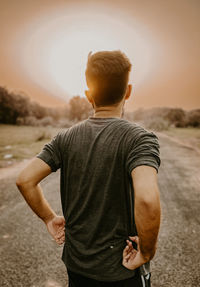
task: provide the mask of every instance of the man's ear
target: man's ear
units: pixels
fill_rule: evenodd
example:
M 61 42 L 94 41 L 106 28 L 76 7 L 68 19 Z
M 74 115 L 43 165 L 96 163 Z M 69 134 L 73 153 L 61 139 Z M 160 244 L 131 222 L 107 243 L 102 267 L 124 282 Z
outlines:
M 132 90 L 132 85 L 130 84 L 128 84 L 126 92 L 125 99 L 126 100 L 130 97 Z
M 85 90 L 85 94 L 89 102 L 92 103 L 92 101 L 89 90 Z

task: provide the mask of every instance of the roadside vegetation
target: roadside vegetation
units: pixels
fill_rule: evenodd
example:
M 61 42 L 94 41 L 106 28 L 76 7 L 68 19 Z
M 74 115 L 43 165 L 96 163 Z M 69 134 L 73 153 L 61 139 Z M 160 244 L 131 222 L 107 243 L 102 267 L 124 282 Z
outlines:
M 89 117 L 93 113 L 91 106 L 86 99 L 79 96 L 74 96 L 61 108 L 51 108 L 42 106 L 36 102 L 30 100 L 27 95 L 15 93 L 4 87 L 0 87 L 0 168 L 8 166 L 18 161 L 30 158 L 39 153 L 45 143 L 49 141 L 61 129 L 68 128 L 74 124 Z M 148 130 L 162 133 L 175 139 L 184 144 L 188 144 L 196 149 L 200 149 L 200 109 L 195 109 L 187 111 L 180 108 L 160 107 L 148 109 L 140 108 L 124 114 L 124 118 L 132 122 L 136 122 Z
M 130 121 L 138 122 L 145 126 L 146 128 L 158 131 L 162 131 L 167 130 L 171 127 L 184 128 L 192 127 L 193 128 L 200 128 L 200 109 L 184 110 L 180 108 L 160 107 L 156 107 L 154 108 L 146 109 L 140 108 L 132 112 L 127 113 L 126 116 Z
M 49 141 L 61 129 L 53 127 L 49 127 L 20 126 L 12 125 L 1 124 L 0 127 L 0 168 L 9 166 L 21 160 L 31 158 L 40 152 L 45 143 Z

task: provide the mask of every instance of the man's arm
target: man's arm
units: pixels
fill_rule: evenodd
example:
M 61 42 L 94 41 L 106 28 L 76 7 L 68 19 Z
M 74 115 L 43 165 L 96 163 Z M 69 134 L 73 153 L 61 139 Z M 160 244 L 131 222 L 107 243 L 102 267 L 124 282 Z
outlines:
M 16 180 L 16 184 L 21 193 L 28 204 L 37 216 L 43 220 L 46 225 L 49 232 L 59 245 L 64 242 L 64 231 L 65 221 L 63 216 L 57 216 L 45 198 L 43 194 L 42 189 L 40 185 L 40 181 L 47 176 L 52 172 L 50 166 L 42 160 L 38 158 L 34 158 L 25 169 L 23 169 Z
M 155 168 L 148 166 L 142 165 L 134 168 L 132 172 L 132 176 L 134 191 L 135 199 L 134 197 L 135 204 L 134 208 L 135 214 L 135 221 L 138 234 L 138 237 L 130 238 L 138 244 L 138 250 L 133 249 L 133 247 L 130 241 L 127 241 L 127 245 L 124 250 L 123 257 L 123 265 L 129 269 L 134 269 L 140 266 L 146 262 L 152 259 L 156 251 L 156 246 L 157 240 L 160 224 L 160 201 L 158 184 L 157 179 L 157 172 Z

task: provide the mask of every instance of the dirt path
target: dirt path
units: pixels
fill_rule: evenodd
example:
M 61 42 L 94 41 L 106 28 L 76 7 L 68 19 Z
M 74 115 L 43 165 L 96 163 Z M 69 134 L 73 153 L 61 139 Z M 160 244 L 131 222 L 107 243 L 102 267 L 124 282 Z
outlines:
M 152 263 L 152 287 L 180 287 L 184 286 L 189 287 L 195 287 L 200 286 L 200 255 L 199 251 L 200 247 L 200 220 L 199 216 L 200 204 L 200 156 L 196 151 L 181 145 L 159 134 L 161 149 L 161 165 L 158 176 L 160 190 L 161 194 L 162 214 L 162 223 L 161 227 L 157 254 Z M 15 181 L 16 173 L 14 172 L 8 177 L 0 180 L 0 259 L 0 286 L 45 287 L 62 287 L 67 286 L 67 275 L 65 267 L 61 260 L 62 248 L 56 245 L 51 239 L 44 225 L 32 212 L 25 202 L 15 186 Z M 46 179 L 42 183 L 45 195 L 48 200 L 57 213 L 61 215 L 61 209 L 59 191 L 59 173 L 52 174 Z
M 158 251 L 156 256 L 152 263 L 152 267 L 153 287 L 164 286 L 177 287 L 182 286 L 191 287 L 200 286 L 200 255 L 199 251 L 200 245 L 200 220 L 199 216 L 200 204 L 200 155 L 195 150 L 177 143 L 169 138 L 159 136 L 161 147 L 161 158 L 162 162 L 159 172 L 159 183 L 161 195 L 162 211 L 162 221 Z
M 9 178 L 15 176 L 16 178 L 20 170 L 24 168 L 31 160 L 32 159 L 24 159 L 23 161 L 15 163 L 12 166 L 0 168 L 0 180 L 2 179 Z
M 182 140 L 179 138 L 170 136 L 163 132 L 156 132 L 156 134 L 160 137 L 168 139 L 176 143 L 180 146 L 182 146 L 186 148 L 191 149 L 195 151 L 200 155 L 200 149 L 196 146 L 197 144 L 198 139 L 194 138 L 190 139 L 190 138 Z

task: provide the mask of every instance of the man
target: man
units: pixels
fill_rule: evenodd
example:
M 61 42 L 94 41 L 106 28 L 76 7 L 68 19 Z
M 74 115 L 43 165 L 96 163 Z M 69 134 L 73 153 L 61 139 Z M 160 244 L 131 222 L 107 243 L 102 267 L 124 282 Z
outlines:
M 132 87 L 129 83 L 129 73 L 131 69 L 131 63 L 124 53 L 120 51 L 103 51 L 93 54 L 89 53 L 86 71 L 86 78 L 88 89 L 85 93 L 94 110 L 94 115 L 64 131 L 58 133 L 20 174 L 17 180 L 17 185 L 25 199 L 32 209 L 45 223 L 49 232 L 59 245 L 64 243 L 62 259 L 66 266 L 71 287 L 94 286 L 150 286 L 150 275 L 149 262 L 155 254 L 160 221 L 160 205 L 157 175 L 160 164 L 158 137 L 153 133 L 146 130 L 135 123 L 131 123 L 121 118 L 125 101 L 130 97 Z M 57 216 L 44 197 L 39 183 L 43 178 L 61 168 L 61 180 L 60 184 L 62 207 L 64 217 Z

